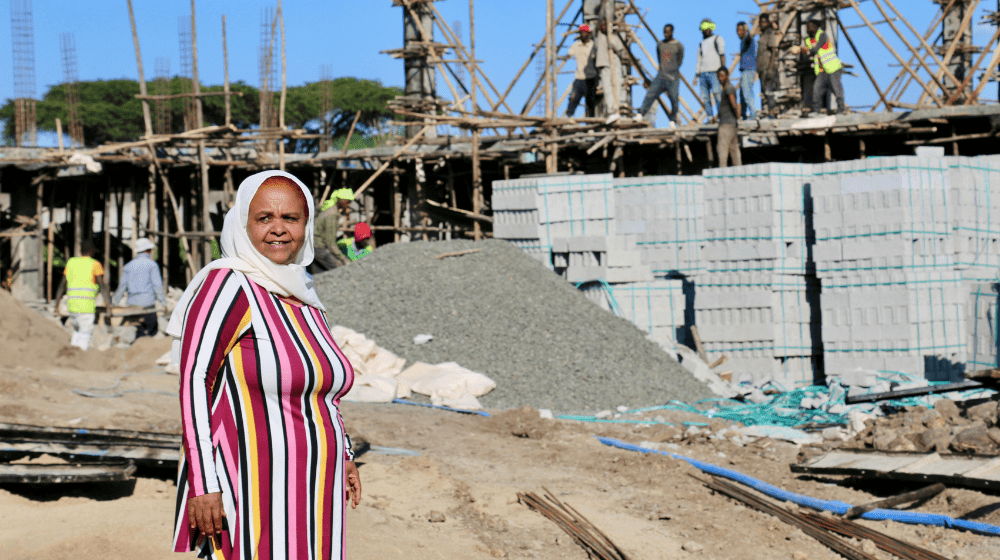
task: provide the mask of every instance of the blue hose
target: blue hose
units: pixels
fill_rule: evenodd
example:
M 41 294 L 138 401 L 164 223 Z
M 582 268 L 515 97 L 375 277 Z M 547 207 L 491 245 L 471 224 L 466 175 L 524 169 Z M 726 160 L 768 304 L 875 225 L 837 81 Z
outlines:
M 602 443 L 609 446 L 642 453 L 653 453 L 685 461 L 701 471 L 737 482 L 777 499 L 823 511 L 829 511 L 842 515 L 853 506 L 844 502 L 823 500 L 799 494 L 782 489 L 751 477 L 734 470 L 728 469 L 680 455 L 642 447 L 610 438 L 595 436 Z M 992 536 L 1000 536 L 1000 527 L 993 525 L 953 518 L 944 515 L 881 509 L 876 509 L 862 515 L 861 518 L 871 520 L 889 520 L 908 524 L 936 526 L 966 530 Z
M 479 411 L 458 409 L 450 407 L 421 403 L 419 403 L 397 398 L 392 401 L 394 403 L 432 408 L 467 414 L 473 414 L 485 417 L 491 417 L 491 415 L 484 411 Z

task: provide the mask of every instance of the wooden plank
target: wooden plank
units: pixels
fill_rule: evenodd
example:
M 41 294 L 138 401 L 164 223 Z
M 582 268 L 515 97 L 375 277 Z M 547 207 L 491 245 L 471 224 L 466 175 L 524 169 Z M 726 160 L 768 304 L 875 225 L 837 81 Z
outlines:
M 960 487 L 978 489 L 1000 489 L 1000 465 L 996 456 L 902 452 L 894 452 L 852 449 L 839 449 L 790 466 L 792 473 L 839 475 L 887 480 L 914 481 L 929 483 L 941 483 L 949 487 Z
M 71 464 L 9 464 L 0 464 L 0 483 L 51 484 L 97 482 L 118 482 L 130 480 L 137 467 L 131 463 L 116 465 Z
M 844 515 L 848 519 L 856 518 L 872 510 L 894 508 L 900 505 L 930 498 L 944 491 L 947 488 L 942 484 L 938 483 L 933 485 L 914 491 L 901 494 L 888 498 L 853 507 L 847 510 Z

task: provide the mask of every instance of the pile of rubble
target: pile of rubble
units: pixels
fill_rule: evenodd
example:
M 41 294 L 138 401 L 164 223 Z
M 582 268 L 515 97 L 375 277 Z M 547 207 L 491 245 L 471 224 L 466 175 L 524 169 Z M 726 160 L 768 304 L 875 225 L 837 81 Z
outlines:
M 991 400 L 979 404 L 959 403 L 945 398 L 935 402 L 932 409 L 922 406 L 906 407 L 903 412 L 868 420 L 865 425 L 844 447 L 889 451 L 944 452 L 990 454 L 1000 454 L 1000 427 L 998 423 L 998 401 Z

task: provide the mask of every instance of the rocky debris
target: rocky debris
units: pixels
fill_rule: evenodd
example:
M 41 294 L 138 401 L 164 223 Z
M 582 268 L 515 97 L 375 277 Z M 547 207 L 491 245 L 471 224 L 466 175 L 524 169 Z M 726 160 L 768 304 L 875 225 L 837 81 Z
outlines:
M 998 425 L 998 402 L 994 400 L 967 405 L 946 399 L 935 401 L 933 409 L 922 406 L 908 407 L 901 412 L 880 418 L 867 420 L 863 429 L 843 446 L 855 448 L 867 448 L 886 451 L 946 452 L 986 454 L 1000 454 L 1000 429 Z
M 332 324 L 343 325 L 363 334 L 409 362 L 443 363 L 452 361 L 493 378 L 498 387 L 480 400 L 486 408 L 515 408 L 527 405 L 563 412 L 591 413 L 621 405 L 636 407 L 661 404 L 674 399 L 689 403 L 715 395 L 632 324 L 597 307 L 580 292 L 519 249 L 504 241 L 489 240 L 481 242 L 462 241 L 399 243 L 381 247 L 364 259 L 315 276 L 315 285 Z M 436 261 L 436 255 L 481 247 L 482 252 Z M 414 345 L 415 335 L 430 334 L 434 338 L 425 344 Z

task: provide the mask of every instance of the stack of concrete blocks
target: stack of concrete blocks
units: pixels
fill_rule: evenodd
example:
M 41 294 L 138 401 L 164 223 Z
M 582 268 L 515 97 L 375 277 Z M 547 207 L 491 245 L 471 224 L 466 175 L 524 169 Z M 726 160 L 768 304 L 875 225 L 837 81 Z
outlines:
M 612 284 L 636 282 L 648 282 L 653 280 L 653 275 L 648 265 L 641 264 L 635 236 L 614 235 L 612 236 L 585 236 L 553 239 L 552 250 L 552 262 L 555 271 L 569 281 L 575 283 L 602 280 Z
M 608 236 L 616 233 L 614 197 L 611 174 L 595 175 L 563 175 L 523 178 L 494 182 L 492 199 L 494 237 L 508 240 L 550 268 L 552 267 L 552 242 L 554 238 L 567 238 L 579 236 Z
M 972 233 L 984 210 L 975 208 L 976 200 L 990 192 L 966 158 L 901 156 L 817 165 L 813 187 L 816 240 L 813 255 L 824 288 L 821 300 L 826 370 L 835 373 L 860 368 L 922 376 L 930 380 L 954 380 L 960 378 L 970 358 L 969 349 L 975 344 L 969 327 L 977 312 L 969 306 L 974 287 L 970 279 L 980 276 L 985 268 L 971 261 L 968 249 L 980 243 L 975 234 L 964 243 L 958 233 L 968 227 Z
M 997 368 L 1000 364 L 998 357 L 998 343 L 1000 323 L 998 316 L 1000 309 L 998 305 L 998 293 L 1000 293 L 1000 283 L 994 282 L 972 283 L 970 298 L 970 318 L 969 322 L 970 340 L 968 367 L 973 370 Z
M 708 272 L 696 278 L 695 320 L 703 346 L 711 359 L 728 356 L 727 368 L 736 372 L 738 380 L 751 380 L 758 384 L 773 380 L 788 388 L 813 384 L 818 373 L 819 333 L 814 321 L 819 303 L 819 286 L 812 274 L 809 252 L 812 239 L 807 218 L 811 210 L 808 204 L 808 187 L 811 170 L 809 165 L 769 163 L 704 171 L 705 232 L 706 240 L 702 253 Z
M 693 277 L 705 271 L 705 262 L 701 256 L 701 249 L 705 242 L 705 231 L 704 182 L 701 176 L 653 176 L 620 178 L 614 180 L 615 204 L 618 234 L 636 236 L 642 264 L 648 265 L 656 277 Z
M 667 348 L 673 347 L 678 337 L 678 330 L 685 325 L 686 294 L 683 279 L 659 279 L 653 281 L 618 284 L 600 283 L 596 282 L 583 285 L 582 290 L 586 296 L 599 306 L 630 322 L 649 334 L 650 339 Z

